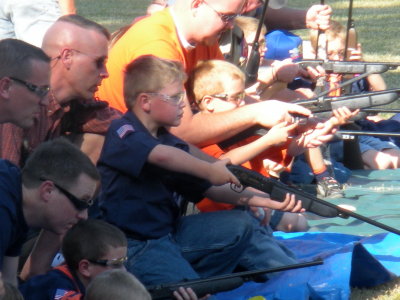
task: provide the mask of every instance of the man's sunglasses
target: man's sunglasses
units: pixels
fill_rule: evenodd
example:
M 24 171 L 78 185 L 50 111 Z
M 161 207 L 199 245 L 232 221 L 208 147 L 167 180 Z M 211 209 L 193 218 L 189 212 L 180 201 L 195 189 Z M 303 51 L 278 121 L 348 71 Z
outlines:
M 78 198 L 59 185 L 57 183 L 50 179 L 48 179 L 41 177 L 40 180 L 43 181 L 51 181 L 56 188 L 69 199 L 76 209 L 80 211 L 87 209 L 92 206 L 93 202 L 94 202 L 93 199 L 88 200 L 90 201 L 85 201 Z

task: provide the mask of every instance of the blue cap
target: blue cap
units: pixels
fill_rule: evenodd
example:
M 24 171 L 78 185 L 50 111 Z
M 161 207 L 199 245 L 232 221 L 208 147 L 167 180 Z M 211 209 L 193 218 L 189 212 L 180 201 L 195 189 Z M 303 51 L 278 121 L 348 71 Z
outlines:
M 298 36 L 288 31 L 284 30 L 273 30 L 266 35 L 267 50 L 265 56 L 266 59 L 283 60 L 288 58 L 292 58 L 294 62 L 295 61 L 301 60 L 302 54 L 301 46 L 302 44 L 302 39 Z

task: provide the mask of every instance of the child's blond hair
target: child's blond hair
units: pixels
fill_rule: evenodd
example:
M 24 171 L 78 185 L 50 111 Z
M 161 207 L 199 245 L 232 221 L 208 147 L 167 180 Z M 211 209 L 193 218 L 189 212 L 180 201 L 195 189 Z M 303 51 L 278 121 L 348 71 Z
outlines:
M 141 93 L 147 93 L 158 92 L 170 84 L 177 82 L 185 82 L 187 77 L 180 62 L 170 60 L 162 59 L 152 55 L 145 55 L 136 59 L 127 66 L 125 70 L 124 87 L 124 99 L 128 110 L 131 110 L 136 100 L 137 96 Z
M 346 37 L 346 30 L 344 26 L 340 23 L 334 20 L 331 20 L 330 27 L 326 30 L 324 32 L 326 36 L 326 42 L 330 42 L 338 38 L 339 38 L 343 41 L 345 41 Z M 310 39 L 311 45 L 314 51 L 316 51 L 317 47 L 317 42 L 318 30 L 313 29 L 311 30 L 310 31 Z
M 201 101 L 205 96 L 209 96 L 225 92 L 225 82 L 232 80 L 241 80 L 244 84 L 245 80 L 245 76 L 238 66 L 223 60 L 209 60 L 199 62 L 195 68 L 192 71 L 188 79 L 188 89 L 191 100 L 197 104 L 200 109 L 203 109 Z
M 135 276 L 124 270 L 118 269 L 109 270 L 102 273 L 95 277 L 88 286 L 86 290 L 85 300 L 151 300 L 151 297 L 149 293 L 143 285 Z
M 250 41 L 248 40 L 251 35 L 256 33 L 259 24 L 259 20 L 257 18 L 245 16 L 239 16 L 235 18 L 235 23 L 243 32 L 245 39 L 248 43 L 252 43 L 255 41 Z M 260 36 L 265 36 L 267 29 L 265 25 L 263 24 L 261 29 Z

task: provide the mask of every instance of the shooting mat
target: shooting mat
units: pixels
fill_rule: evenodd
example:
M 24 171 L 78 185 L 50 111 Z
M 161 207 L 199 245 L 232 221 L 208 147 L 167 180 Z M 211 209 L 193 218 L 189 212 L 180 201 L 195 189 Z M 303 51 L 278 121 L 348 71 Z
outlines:
M 398 229 L 400 228 L 400 168 L 393 170 L 357 170 L 352 172 L 352 175 L 345 189 L 345 197 L 336 199 L 324 199 L 334 204 L 345 204 L 355 207 L 357 213 Z M 351 217 L 347 219 L 340 218 L 324 219 L 313 219 L 310 213 L 309 223 L 311 227 L 309 231 L 331 232 L 362 235 L 366 236 L 378 233 L 385 232 L 384 230 Z
M 295 300 L 303 299 L 346 300 L 350 298 L 351 287 L 357 287 L 368 288 L 389 281 L 396 276 L 400 276 L 400 236 L 355 219 L 334 218 L 310 220 L 310 231 L 302 233 L 286 233 L 276 232 L 275 236 L 296 254 L 299 261 L 310 261 L 321 257 L 324 261 L 323 265 L 281 272 L 265 283 L 256 283 L 251 281 L 232 291 L 216 294 L 216 300 L 246 300 L 256 296 L 261 296 L 266 299 Z M 334 199 L 328 200 L 335 204 L 344 204 L 356 207 L 357 213 L 398 229 L 400 224 L 400 170 L 391 170 L 373 171 L 362 170 L 354 171 L 345 192 L 345 198 Z

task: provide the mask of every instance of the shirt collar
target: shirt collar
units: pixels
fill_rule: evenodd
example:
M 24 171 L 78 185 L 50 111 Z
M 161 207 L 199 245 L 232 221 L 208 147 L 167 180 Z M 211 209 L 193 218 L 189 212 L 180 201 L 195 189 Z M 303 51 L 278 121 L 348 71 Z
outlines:
M 179 28 L 183 28 L 178 25 L 180 25 L 174 13 L 172 8 L 170 6 L 169 10 L 175 26 L 177 33 L 179 39 L 182 46 L 187 50 L 191 50 L 195 48 L 196 46 L 192 44 L 189 43 L 189 42 L 184 36 L 181 29 Z

